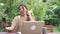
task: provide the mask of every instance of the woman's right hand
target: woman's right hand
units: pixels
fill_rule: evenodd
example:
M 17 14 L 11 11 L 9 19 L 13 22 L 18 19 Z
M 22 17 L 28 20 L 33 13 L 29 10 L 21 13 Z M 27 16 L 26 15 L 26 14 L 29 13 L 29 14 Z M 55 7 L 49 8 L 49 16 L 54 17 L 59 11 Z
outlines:
M 9 27 L 5 27 L 5 28 L 8 32 L 12 32 L 12 30 L 9 30 Z

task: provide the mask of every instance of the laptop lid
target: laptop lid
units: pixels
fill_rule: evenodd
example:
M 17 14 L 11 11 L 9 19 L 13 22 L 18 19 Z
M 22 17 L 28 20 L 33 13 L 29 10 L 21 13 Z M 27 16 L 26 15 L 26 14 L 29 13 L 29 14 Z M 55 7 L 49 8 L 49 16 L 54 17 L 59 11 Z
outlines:
M 24 34 L 41 34 L 42 30 L 42 28 L 44 25 L 44 21 L 24 21 L 23 25 L 22 26 L 21 33 Z

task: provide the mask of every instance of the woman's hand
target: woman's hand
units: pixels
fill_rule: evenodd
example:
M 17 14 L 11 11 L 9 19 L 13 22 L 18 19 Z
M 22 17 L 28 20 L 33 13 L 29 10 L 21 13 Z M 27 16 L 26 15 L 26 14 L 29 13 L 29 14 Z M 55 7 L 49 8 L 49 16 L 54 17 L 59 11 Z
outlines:
M 30 17 L 33 12 L 32 8 L 31 10 L 28 11 L 28 15 L 30 15 Z
M 15 27 L 11 26 L 9 27 L 5 27 L 6 30 L 12 31 L 14 28 Z
M 30 21 L 35 21 L 35 17 L 33 15 L 32 17 L 33 9 L 32 9 L 28 11 L 28 16 L 29 14 Z

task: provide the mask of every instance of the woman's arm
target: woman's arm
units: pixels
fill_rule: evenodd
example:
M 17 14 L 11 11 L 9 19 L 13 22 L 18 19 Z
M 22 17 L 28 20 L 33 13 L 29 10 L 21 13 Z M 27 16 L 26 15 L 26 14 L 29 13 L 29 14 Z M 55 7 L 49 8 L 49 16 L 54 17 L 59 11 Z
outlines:
M 9 27 L 4 28 L 11 31 L 14 30 L 15 26 L 16 26 L 18 21 L 18 17 L 16 16 L 13 20 L 11 26 Z
M 32 8 L 29 12 L 28 10 L 28 16 L 29 14 L 30 21 L 35 21 L 35 17 L 31 15 L 32 11 Z
M 35 17 L 30 15 L 29 14 L 30 21 L 35 21 Z

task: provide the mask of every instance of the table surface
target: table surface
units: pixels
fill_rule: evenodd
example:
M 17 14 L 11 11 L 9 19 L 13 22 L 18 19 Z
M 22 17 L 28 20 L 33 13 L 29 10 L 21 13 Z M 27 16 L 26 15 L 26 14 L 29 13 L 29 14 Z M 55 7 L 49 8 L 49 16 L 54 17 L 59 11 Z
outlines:
M 14 32 L 13 33 L 5 32 L 4 32 L 0 32 L 0 34 L 18 34 Z M 60 32 L 53 32 L 51 33 L 45 33 L 48 34 L 60 34 Z
M 60 32 L 52 32 L 50 33 L 46 33 L 49 34 L 60 34 Z
M 6 32 L 0 32 L 0 34 L 18 34 L 14 32 L 13 33 L 7 32 Z

